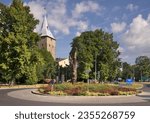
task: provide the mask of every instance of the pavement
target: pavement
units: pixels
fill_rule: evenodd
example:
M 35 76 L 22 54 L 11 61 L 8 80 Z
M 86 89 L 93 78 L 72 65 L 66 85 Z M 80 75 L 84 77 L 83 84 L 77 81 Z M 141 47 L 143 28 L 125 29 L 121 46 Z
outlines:
M 57 96 L 41 95 L 37 95 L 30 92 L 36 90 L 34 89 L 1 89 L 0 92 L 0 105 L 10 105 L 27 106 L 25 105 L 34 106 L 66 106 L 70 105 L 74 106 L 79 105 L 86 106 L 90 105 L 101 106 L 99 105 L 106 106 L 114 106 L 112 105 L 119 106 L 150 106 L 150 86 L 145 84 L 143 90 L 145 91 L 141 94 L 137 96 Z

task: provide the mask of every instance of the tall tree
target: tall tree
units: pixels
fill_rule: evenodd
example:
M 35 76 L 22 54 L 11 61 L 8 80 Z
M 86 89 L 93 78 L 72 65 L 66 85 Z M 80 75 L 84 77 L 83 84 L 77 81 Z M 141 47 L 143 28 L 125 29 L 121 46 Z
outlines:
M 135 73 L 137 81 L 139 80 L 143 80 L 144 81 L 149 78 L 150 78 L 150 58 L 146 56 L 140 56 L 136 58 L 135 62 L 136 64 L 135 71 L 136 75 Z
M 13 0 L 10 6 L 6 6 L 2 4 L 0 4 L 0 8 L 1 12 L 0 21 L 1 28 L 0 29 L 0 53 L 1 51 L 0 58 L 0 71 L 2 71 L 2 77 L 4 78 L 12 84 L 17 80 L 15 79 L 23 78 L 21 77 L 25 78 L 26 83 L 30 83 L 29 84 L 37 82 L 38 80 L 36 73 L 36 69 L 37 65 L 38 62 L 42 62 L 42 59 L 38 57 L 39 53 L 37 51 L 37 41 L 39 41 L 39 37 L 38 34 L 33 32 L 33 31 L 38 23 L 38 19 L 37 21 L 30 12 L 30 10 L 28 6 L 24 6 L 22 1 L 20 0 Z
M 72 44 L 73 46 L 72 47 L 72 51 L 71 49 L 69 60 L 70 60 L 71 72 L 71 77 L 72 75 L 71 80 L 73 84 L 77 81 L 77 49 L 76 44 Z
M 44 60 L 44 63 L 41 67 L 39 64 L 38 68 L 38 72 L 42 71 L 41 72 L 40 74 L 39 72 L 39 75 L 43 75 L 43 77 L 41 77 L 41 79 L 54 78 L 56 73 L 56 65 L 55 61 L 50 53 L 45 49 L 41 49 L 39 50 Z
M 98 79 L 97 77 L 98 70 L 99 72 L 101 81 L 112 80 L 115 78 L 117 73 L 116 74 L 118 67 L 119 69 L 119 58 L 118 60 L 119 53 L 117 50 L 119 45 L 113 39 L 113 35 L 103 31 L 104 30 L 100 30 L 96 29 L 98 30 L 92 31 L 83 32 L 79 37 L 75 37 L 71 45 L 72 47 L 72 49 L 70 53 L 70 57 L 72 58 L 73 62 L 71 63 L 75 62 L 77 64 L 75 68 L 77 72 L 78 79 L 82 79 L 94 78 Z M 76 60 L 74 57 L 75 57 L 76 54 Z M 73 58 L 75 59 L 74 61 Z
M 134 76 L 134 71 L 133 66 L 127 63 L 128 62 L 123 62 L 122 65 L 123 69 L 122 74 L 122 78 L 125 80 L 129 78 L 133 78 Z

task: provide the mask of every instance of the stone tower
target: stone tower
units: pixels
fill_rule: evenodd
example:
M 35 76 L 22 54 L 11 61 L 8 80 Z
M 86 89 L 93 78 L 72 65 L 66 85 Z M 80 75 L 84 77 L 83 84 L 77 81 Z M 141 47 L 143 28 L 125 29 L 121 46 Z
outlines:
M 43 20 L 43 22 L 41 28 L 41 39 L 38 43 L 39 48 L 46 48 L 47 51 L 50 52 L 54 59 L 56 59 L 56 40 L 52 34 L 49 28 L 49 27 L 46 16 L 45 16 Z

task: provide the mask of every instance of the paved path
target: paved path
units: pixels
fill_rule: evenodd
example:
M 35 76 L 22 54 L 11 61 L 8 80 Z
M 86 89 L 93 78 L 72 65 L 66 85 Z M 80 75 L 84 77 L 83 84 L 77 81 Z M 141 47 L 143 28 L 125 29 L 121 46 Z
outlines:
M 88 97 L 82 96 L 50 96 L 36 95 L 31 93 L 31 91 L 34 89 L 6 89 L 0 90 L 0 105 L 17 105 L 22 106 L 26 105 L 33 106 L 49 106 L 58 105 L 56 106 L 63 105 L 61 106 L 72 105 L 111 105 L 121 105 L 126 106 L 146 105 L 150 106 L 150 88 L 149 84 L 148 86 L 145 85 L 143 89 L 144 89 L 144 93 L 138 96 L 120 96 L 96 97 L 92 96 Z

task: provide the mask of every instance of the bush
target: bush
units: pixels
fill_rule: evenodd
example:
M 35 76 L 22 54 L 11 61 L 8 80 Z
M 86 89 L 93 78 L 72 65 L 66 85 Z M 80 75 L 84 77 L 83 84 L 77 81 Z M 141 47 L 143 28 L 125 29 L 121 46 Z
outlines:
M 82 95 L 86 95 L 84 93 L 86 92 L 82 91 L 81 87 L 77 87 L 75 88 L 69 89 L 65 91 L 68 95 L 78 96 Z
M 55 86 L 55 90 L 58 91 L 64 91 L 70 89 L 72 89 L 74 86 L 70 83 L 66 83 L 64 84 L 57 84 L 53 86 Z
M 132 88 L 122 87 L 118 87 L 118 90 L 121 91 L 125 92 L 132 91 L 136 91 L 136 89 Z
M 38 90 L 40 93 L 44 93 L 45 89 L 44 88 L 40 88 Z
M 46 94 L 51 91 L 53 91 L 53 90 L 52 86 L 49 85 L 45 87 L 41 87 L 37 90 L 41 93 L 42 93 Z

